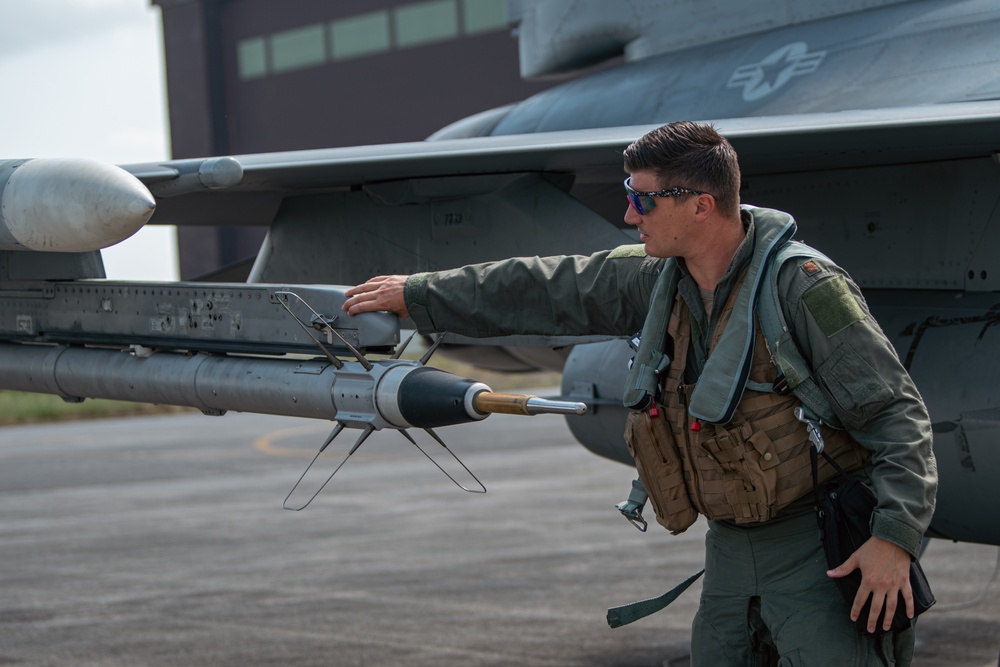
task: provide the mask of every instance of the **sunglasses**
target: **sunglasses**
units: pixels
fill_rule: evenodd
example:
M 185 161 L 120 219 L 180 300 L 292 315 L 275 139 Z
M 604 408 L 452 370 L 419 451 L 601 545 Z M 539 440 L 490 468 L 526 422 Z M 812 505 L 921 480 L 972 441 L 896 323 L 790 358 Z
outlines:
M 634 190 L 630 184 L 631 176 L 624 181 L 624 185 L 630 205 L 641 215 L 645 215 L 656 207 L 655 197 L 673 197 L 685 194 L 690 194 L 699 195 L 708 193 L 687 188 L 679 187 L 653 192 L 643 192 Z

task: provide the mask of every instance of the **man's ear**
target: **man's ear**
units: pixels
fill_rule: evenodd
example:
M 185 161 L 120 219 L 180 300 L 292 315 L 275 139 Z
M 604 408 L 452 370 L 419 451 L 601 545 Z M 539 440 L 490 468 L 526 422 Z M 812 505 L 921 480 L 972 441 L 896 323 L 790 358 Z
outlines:
M 706 220 L 716 209 L 716 203 L 714 198 L 711 194 L 705 194 L 697 195 L 695 214 L 699 222 Z

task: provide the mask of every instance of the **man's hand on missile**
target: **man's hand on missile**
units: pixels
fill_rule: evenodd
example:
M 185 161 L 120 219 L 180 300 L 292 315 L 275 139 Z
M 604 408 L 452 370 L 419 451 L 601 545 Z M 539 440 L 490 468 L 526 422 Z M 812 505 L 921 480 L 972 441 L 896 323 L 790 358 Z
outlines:
M 343 305 L 343 309 L 353 316 L 363 312 L 382 311 L 388 311 L 404 318 L 409 316 L 404 297 L 404 287 L 408 276 L 404 275 L 376 276 L 362 284 L 351 288 L 344 293 L 348 298 Z

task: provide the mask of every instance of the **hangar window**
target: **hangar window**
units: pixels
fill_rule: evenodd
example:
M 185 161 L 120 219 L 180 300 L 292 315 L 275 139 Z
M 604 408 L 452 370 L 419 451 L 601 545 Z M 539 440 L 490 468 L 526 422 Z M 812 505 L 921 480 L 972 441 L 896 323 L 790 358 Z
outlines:
M 262 77 L 267 75 L 266 43 L 264 37 L 257 37 L 241 40 L 237 46 L 237 62 L 239 78 L 243 81 Z
M 359 15 L 336 21 L 331 24 L 331 55 L 334 61 L 371 55 L 390 50 L 389 16 L 385 10 Z
M 281 32 L 273 34 L 270 41 L 271 53 L 271 64 L 273 72 L 279 73 L 323 64 L 326 59 L 324 27 L 321 23 L 296 29 Z
M 429 2 L 423 2 L 397 7 L 394 12 L 397 47 L 402 48 L 417 46 L 456 38 L 458 34 L 458 13 L 457 0 L 434 0 Z
M 463 34 L 470 35 L 499 30 L 506 27 L 505 0 L 463 0 Z
M 394 49 L 404 49 L 506 29 L 505 0 L 421 0 L 402 4 L 391 9 L 372 11 L 342 18 L 323 24 L 313 24 L 272 34 L 243 39 L 237 43 L 236 56 L 239 79 L 244 81 L 325 64 L 385 53 Z

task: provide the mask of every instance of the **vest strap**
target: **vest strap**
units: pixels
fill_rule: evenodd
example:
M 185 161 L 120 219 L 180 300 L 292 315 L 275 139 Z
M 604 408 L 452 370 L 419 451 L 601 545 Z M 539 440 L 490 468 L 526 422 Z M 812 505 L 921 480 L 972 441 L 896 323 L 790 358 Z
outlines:
M 842 424 L 833 411 L 828 401 L 812 376 L 812 371 L 808 363 L 803 357 L 785 320 L 778 296 L 778 271 L 787 260 L 808 258 L 830 261 L 823 253 L 800 242 L 790 241 L 777 252 L 765 275 L 765 286 L 760 295 L 757 311 L 760 324 L 778 370 L 795 396 L 823 422 L 836 428 L 842 428 Z
M 705 573 L 703 568 L 679 584 L 658 597 L 635 602 L 617 607 L 610 608 L 607 613 L 607 620 L 610 627 L 615 628 L 631 623 L 663 609 L 675 600 Z
M 774 383 L 762 383 L 749 380 L 746 383 L 746 388 L 755 391 L 762 393 L 770 393 L 774 391 Z
M 639 348 L 632 362 L 623 395 L 623 402 L 626 407 L 633 410 L 643 410 L 650 406 L 655 397 L 659 383 L 659 375 L 669 366 L 671 359 L 663 352 L 668 322 L 677 287 L 680 272 L 674 259 L 666 259 L 657 280 L 650 301 L 650 308 L 644 323 L 640 337 Z
M 632 489 L 626 501 L 617 504 L 616 507 L 629 522 L 642 532 L 646 532 L 648 524 L 643 518 L 642 512 L 648 499 L 648 495 L 642 483 L 641 479 L 635 479 L 632 483 Z

